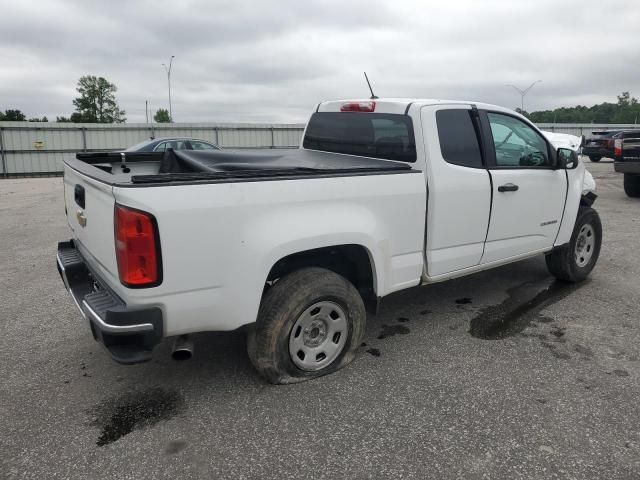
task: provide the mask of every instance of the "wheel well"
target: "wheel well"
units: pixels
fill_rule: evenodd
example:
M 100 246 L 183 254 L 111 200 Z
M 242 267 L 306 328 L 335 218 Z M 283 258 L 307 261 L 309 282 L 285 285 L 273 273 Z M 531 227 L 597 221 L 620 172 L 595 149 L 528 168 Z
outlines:
M 366 249 L 360 245 L 338 245 L 300 252 L 290 255 L 279 260 L 271 269 L 267 277 L 267 283 L 265 290 L 274 282 L 291 272 L 308 267 L 319 267 L 328 269 L 348 279 L 356 288 L 363 299 L 366 309 L 374 314 L 377 310 L 378 300 L 375 292 L 372 262 Z
M 595 201 L 597 197 L 596 193 L 591 192 L 587 192 L 587 193 L 582 195 L 581 197 L 580 204 L 581 207 L 591 207 Z

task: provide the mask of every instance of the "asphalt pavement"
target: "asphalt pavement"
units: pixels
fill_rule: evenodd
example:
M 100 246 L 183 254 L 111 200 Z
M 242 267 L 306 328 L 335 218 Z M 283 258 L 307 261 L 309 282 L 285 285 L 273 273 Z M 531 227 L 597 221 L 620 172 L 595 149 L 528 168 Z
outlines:
M 449 282 L 407 290 L 386 298 L 378 316 L 369 316 L 366 339 L 354 363 L 339 372 L 311 382 L 285 386 L 271 386 L 255 373 L 246 355 L 243 332 L 198 334 L 193 360 L 177 363 L 170 359 L 168 343 L 156 349 L 153 362 L 135 366 L 117 366 L 94 340 L 62 285 L 55 266 L 56 242 L 70 238 L 64 216 L 61 178 L 0 180 L 0 478 L 24 479 L 357 478 L 537 478 L 615 479 L 640 478 L 640 200 L 627 198 L 610 162 L 586 163 L 598 182 L 597 208 L 603 221 L 604 239 L 600 260 L 588 281 L 573 288 L 554 283 L 540 257 Z

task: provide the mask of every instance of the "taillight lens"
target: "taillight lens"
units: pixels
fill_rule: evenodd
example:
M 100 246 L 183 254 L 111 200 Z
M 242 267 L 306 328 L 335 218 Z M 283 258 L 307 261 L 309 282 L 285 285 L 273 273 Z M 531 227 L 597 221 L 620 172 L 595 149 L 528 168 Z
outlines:
M 161 282 L 162 276 L 160 251 L 157 224 L 154 217 L 148 213 L 119 205 L 115 206 L 115 233 L 116 255 L 120 281 L 124 285 L 131 288 L 158 286 Z
M 345 103 L 340 107 L 341 112 L 374 112 L 375 110 L 376 102 L 372 101 L 366 102 L 351 102 Z
M 615 139 L 614 146 L 614 156 L 616 157 L 620 157 L 622 156 L 622 152 L 623 140 L 621 139 Z

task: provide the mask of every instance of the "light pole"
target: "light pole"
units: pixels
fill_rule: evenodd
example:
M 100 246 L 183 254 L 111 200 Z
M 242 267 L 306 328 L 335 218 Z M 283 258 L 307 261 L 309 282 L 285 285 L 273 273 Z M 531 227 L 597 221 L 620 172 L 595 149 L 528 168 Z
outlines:
M 518 91 L 520 93 L 521 97 L 521 111 L 524 112 L 524 98 L 527 93 L 538 83 L 542 82 L 542 80 L 538 80 L 534 82 L 530 85 L 530 86 L 523 90 L 519 88 L 514 85 L 510 84 L 504 85 L 510 87 L 511 87 Z
M 169 112 L 170 122 L 173 122 L 172 114 L 171 95 L 171 84 L 170 79 L 172 66 L 172 62 L 175 57 L 173 54 L 170 59 L 170 62 L 168 68 L 166 64 L 162 64 L 167 74 L 168 85 L 169 107 Z

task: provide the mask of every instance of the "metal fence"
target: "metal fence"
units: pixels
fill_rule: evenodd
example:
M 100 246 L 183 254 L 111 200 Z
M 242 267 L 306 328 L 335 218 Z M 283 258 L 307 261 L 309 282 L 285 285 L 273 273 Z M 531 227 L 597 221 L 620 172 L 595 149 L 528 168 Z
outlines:
M 88 124 L 54 123 L 0 122 L 0 177 L 33 176 L 57 175 L 61 173 L 63 160 L 78 153 L 105 150 L 121 150 L 151 137 L 192 137 L 213 142 L 224 148 L 260 148 L 264 149 L 279 148 L 293 148 L 298 146 L 304 128 L 304 124 L 246 124 L 212 123 L 148 124 Z M 538 124 L 541 129 L 555 132 L 589 136 L 592 131 L 604 129 L 633 128 L 635 125 L 607 124 Z
M 90 124 L 56 123 L 0 122 L 0 176 L 4 177 L 57 175 L 61 173 L 63 160 L 80 152 L 104 151 L 109 150 L 118 151 L 150 138 L 171 137 L 190 137 L 209 141 L 217 144 L 224 148 L 238 149 L 247 148 L 269 149 L 278 148 L 293 148 L 299 145 L 304 125 L 300 124 L 241 124 L 219 123 L 141 124 Z
M 560 133 L 573 134 L 571 135 L 590 137 L 593 131 L 610 130 L 625 129 L 640 128 L 637 124 L 563 124 L 541 123 L 536 125 L 542 130 Z

